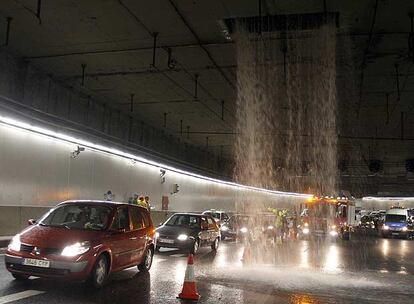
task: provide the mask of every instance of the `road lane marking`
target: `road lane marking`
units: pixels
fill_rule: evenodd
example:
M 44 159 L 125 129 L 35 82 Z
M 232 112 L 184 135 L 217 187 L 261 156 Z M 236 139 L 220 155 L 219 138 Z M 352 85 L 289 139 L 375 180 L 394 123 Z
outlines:
M 0 297 L 0 304 L 10 303 L 11 302 L 16 301 L 27 298 L 45 293 L 44 291 L 32 290 L 27 290 L 25 291 L 8 295 Z

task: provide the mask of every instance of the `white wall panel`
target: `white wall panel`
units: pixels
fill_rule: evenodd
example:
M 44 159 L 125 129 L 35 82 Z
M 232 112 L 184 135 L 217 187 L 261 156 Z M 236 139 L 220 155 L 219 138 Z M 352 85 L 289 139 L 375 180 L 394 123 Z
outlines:
M 110 189 L 115 195 L 115 201 L 126 201 L 135 192 L 149 195 L 156 209 L 161 209 L 161 199 L 163 195 L 169 196 L 170 210 L 175 211 L 199 211 L 211 208 L 230 210 L 234 210 L 236 201 L 242 199 L 249 202 L 258 201 L 271 205 L 278 201 L 279 206 L 291 204 L 291 200 L 282 199 L 274 195 L 245 189 L 200 179 L 168 170 L 165 176 L 165 183 L 161 183 L 160 168 L 103 152 L 93 150 L 88 148 L 75 158 L 71 158 L 71 152 L 76 149 L 77 145 L 28 131 L 5 125 L 0 124 L 0 206 L 52 206 L 63 200 L 72 199 L 102 199 L 105 192 Z M 173 184 L 178 184 L 180 192 L 171 194 Z

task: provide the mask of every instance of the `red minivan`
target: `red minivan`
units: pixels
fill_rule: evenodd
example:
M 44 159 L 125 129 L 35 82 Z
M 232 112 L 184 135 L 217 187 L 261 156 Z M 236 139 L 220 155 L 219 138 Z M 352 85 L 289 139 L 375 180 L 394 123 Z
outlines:
M 5 257 L 6 267 L 17 280 L 26 280 L 31 276 L 51 278 L 64 278 L 76 280 L 88 280 L 96 287 L 102 287 L 111 273 L 136 265 L 140 271 L 149 271 L 152 264 L 154 249 L 154 238 L 155 230 L 149 213 L 146 209 L 133 205 L 103 201 L 67 201 L 58 205 L 37 221 L 29 220 L 31 225 L 15 236 L 9 244 Z

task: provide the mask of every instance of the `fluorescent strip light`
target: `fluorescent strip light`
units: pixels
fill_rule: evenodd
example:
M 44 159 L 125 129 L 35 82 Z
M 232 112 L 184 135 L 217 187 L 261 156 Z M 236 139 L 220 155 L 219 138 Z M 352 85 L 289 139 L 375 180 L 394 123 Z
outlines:
M 365 201 L 377 200 L 386 201 L 407 201 L 414 200 L 414 197 L 363 197 L 362 200 Z
M 66 142 L 74 144 L 121 157 L 129 159 L 161 169 L 167 170 L 195 178 L 242 189 L 257 191 L 280 196 L 285 196 L 303 198 L 305 199 L 313 196 L 312 195 L 292 192 L 284 192 L 249 186 L 236 183 L 213 178 L 187 171 L 164 164 L 136 155 L 116 149 L 97 144 L 47 129 L 39 127 L 11 118 L 0 115 L 0 123 L 20 129 L 54 138 Z

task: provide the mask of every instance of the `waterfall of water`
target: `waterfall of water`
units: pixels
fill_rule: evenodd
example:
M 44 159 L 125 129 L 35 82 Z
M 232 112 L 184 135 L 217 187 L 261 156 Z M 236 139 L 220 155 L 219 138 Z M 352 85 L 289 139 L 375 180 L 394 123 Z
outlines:
M 235 155 L 236 165 L 234 174 L 237 181 L 246 184 L 273 189 L 329 195 L 335 193 L 337 172 L 337 142 L 336 111 L 337 107 L 336 72 L 336 28 L 334 24 L 326 24 L 316 30 L 297 31 L 252 33 L 243 28 L 243 22 L 239 22 L 234 38 L 237 50 L 237 131 L 238 135 L 235 145 Z M 249 202 L 261 209 L 266 202 L 256 202 L 249 197 Z

